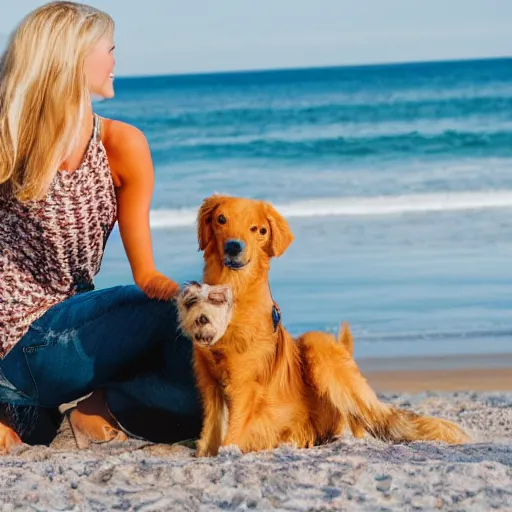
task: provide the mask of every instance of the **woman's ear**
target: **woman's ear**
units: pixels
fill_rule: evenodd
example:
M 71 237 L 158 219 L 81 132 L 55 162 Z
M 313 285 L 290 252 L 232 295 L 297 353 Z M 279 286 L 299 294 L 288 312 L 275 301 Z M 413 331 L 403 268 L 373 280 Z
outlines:
M 294 239 L 294 237 L 287 221 L 268 203 L 264 203 L 266 217 L 270 225 L 270 231 L 271 229 L 268 254 L 272 257 L 279 257 L 284 253 Z
M 199 250 L 202 251 L 206 249 L 212 237 L 211 225 L 213 214 L 216 209 L 224 200 L 226 196 L 217 195 L 213 195 L 205 199 L 204 199 L 200 207 L 197 218 L 197 231 Z

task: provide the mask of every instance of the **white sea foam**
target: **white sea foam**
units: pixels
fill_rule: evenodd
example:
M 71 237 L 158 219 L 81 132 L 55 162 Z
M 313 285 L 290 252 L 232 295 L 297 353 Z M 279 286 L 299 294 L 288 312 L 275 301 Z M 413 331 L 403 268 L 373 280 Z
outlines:
M 512 190 L 497 191 L 465 192 L 438 193 L 394 196 L 331 198 L 320 198 L 275 205 L 279 212 L 287 218 L 327 217 L 332 216 L 377 216 L 416 213 L 472 210 L 505 209 L 512 208 Z M 198 208 L 184 208 L 180 209 L 155 210 L 151 211 L 151 225 L 153 229 L 186 227 L 194 224 Z

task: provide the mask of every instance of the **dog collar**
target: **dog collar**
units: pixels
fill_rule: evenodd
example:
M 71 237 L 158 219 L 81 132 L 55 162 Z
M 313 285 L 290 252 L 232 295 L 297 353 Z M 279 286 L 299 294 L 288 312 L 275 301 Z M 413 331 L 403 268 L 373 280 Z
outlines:
M 281 315 L 280 310 L 276 303 L 274 301 L 272 309 L 272 318 L 274 330 L 275 333 L 281 321 Z

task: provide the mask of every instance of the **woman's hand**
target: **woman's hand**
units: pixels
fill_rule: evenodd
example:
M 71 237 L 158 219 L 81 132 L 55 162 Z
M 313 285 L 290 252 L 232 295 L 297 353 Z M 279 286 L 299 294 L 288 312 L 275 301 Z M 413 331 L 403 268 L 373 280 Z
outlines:
M 149 298 L 161 300 L 169 300 L 175 297 L 179 294 L 180 288 L 177 283 L 160 272 L 155 271 L 138 279 L 136 283 Z

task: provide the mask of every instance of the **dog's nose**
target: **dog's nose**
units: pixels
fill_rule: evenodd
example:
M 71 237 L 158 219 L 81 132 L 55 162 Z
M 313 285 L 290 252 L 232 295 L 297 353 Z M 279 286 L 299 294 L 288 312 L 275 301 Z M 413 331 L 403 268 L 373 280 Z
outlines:
M 229 240 L 225 243 L 224 250 L 225 254 L 230 257 L 235 257 L 239 255 L 244 249 L 244 244 L 242 241 L 236 240 Z

